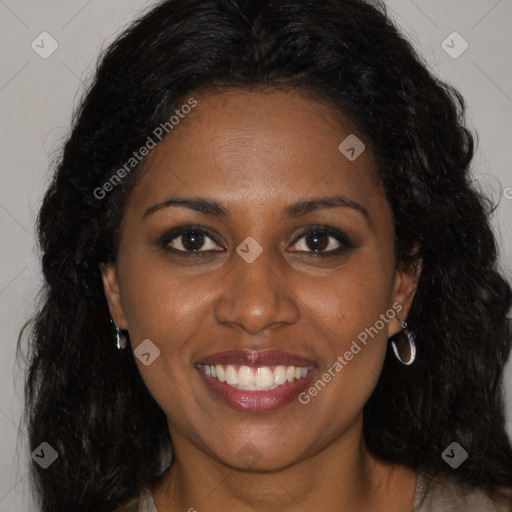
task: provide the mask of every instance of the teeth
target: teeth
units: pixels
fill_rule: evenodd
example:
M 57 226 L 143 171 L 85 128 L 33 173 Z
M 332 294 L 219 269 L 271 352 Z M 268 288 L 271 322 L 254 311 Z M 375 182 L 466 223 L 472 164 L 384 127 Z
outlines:
M 257 368 L 256 375 L 256 380 L 255 385 L 258 387 L 267 388 L 273 385 L 274 378 L 272 370 L 268 367 Z
M 247 366 L 241 366 L 238 372 L 238 382 L 240 385 L 244 385 L 246 386 L 250 385 L 254 385 L 254 376 L 253 372 L 251 368 Z
M 274 370 L 273 374 L 274 380 L 274 384 L 278 385 L 283 384 L 288 381 L 287 380 L 286 367 L 284 366 L 277 366 Z M 302 376 L 305 376 L 307 372 L 307 368 L 304 368 L 304 375 Z
M 271 368 L 267 366 L 255 368 L 244 365 L 237 367 L 233 365 L 218 365 L 200 365 L 206 375 L 209 375 L 238 389 L 249 390 L 260 390 L 264 391 L 276 388 L 289 382 L 293 382 L 305 377 L 311 368 L 279 365 Z
M 222 366 L 220 365 L 216 365 L 211 367 L 215 368 L 217 375 L 218 380 L 222 382 L 225 382 L 226 380 L 225 376 L 225 372 Z
M 225 373 L 226 383 L 230 385 L 237 384 L 238 384 L 238 374 L 235 369 L 232 365 L 228 365 Z

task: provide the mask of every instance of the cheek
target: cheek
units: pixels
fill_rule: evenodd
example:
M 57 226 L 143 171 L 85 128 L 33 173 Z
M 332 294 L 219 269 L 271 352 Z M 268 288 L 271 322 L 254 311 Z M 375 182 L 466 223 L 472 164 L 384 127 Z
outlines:
M 309 278 L 307 283 L 303 283 L 303 290 L 307 290 L 303 297 L 308 317 L 304 320 L 311 325 L 320 338 L 327 341 L 322 351 L 325 355 L 319 378 L 326 377 L 332 400 L 343 399 L 345 413 L 352 411 L 355 415 L 370 395 L 379 377 L 385 355 L 389 326 L 394 314 L 390 303 L 393 277 L 392 260 L 387 254 L 370 247 L 362 250 L 328 279 L 317 280 Z M 321 384 L 316 388 L 323 389 Z
M 210 273 L 194 275 L 190 272 L 177 271 L 161 257 L 157 259 L 145 257 L 144 263 L 139 264 L 138 259 L 134 256 L 126 261 L 122 290 L 123 300 L 123 307 L 131 336 L 138 338 L 150 338 L 164 340 L 168 337 L 170 329 L 177 324 L 181 327 L 192 316 L 197 315 L 201 310 L 201 303 L 207 299 L 208 292 L 215 287 L 215 279 Z
M 213 289 L 216 281 L 208 274 L 194 276 L 173 270 L 172 266 L 161 257 L 157 258 L 146 253 L 139 256 L 135 251 L 124 260 L 120 273 L 122 286 L 123 304 L 132 346 L 135 351 L 143 340 L 149 339 L 161 350 L 157 358 L 147 366 L 135 357 L 140 373 L 149 391 L 168 417 L 182 417 L 185 410 L 190 409 L 190 398 L 193 394 L 190 363 L 194 347 L 189 343 L 203 323 L 202 315 L 212 309 L 201 305 L 208 300 L 208 290 Z
M 392 262 L 388 255 L 371 247 L 361 249 L 334 272 L 321 278 L 306 277 L 300 287 L 301 291 L 297 290 L 311 315 L 319 325 L 324 324 L 337 344 L 343 347 L 348 339 L 353 339 L 366 329 L 374 325 L 381 315 L 389 309 L 392 290 L 392 281 L 393 277 Z

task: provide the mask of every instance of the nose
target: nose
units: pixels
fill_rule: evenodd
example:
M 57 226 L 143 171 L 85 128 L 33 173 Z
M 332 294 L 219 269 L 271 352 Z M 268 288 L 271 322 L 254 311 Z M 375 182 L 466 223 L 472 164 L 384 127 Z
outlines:
M 217 321 L 222 324 L 241 329 L 252 335 L 266 333 L 273 327 L 280 325 L 291 325 L 298 321 L 300 314 L 297 302 L 289 285 L 286 281 L 286 273 L 279 269 L 279 265 L 271 261 L 274 256 L 269 251 L 264 249 L 260 256 L 251 263 L 247 263 L 244 259 L 235 253 L 233 266 L 226 276 L 218 283 L 219 297 L 216 303 L 214 312 Z

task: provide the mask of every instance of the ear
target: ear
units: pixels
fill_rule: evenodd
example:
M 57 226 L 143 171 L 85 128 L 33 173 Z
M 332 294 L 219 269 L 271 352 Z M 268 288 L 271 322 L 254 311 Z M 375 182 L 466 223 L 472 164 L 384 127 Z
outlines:
M 408 317 L 417 288 L 418 283 L 422 268 L 422 260 L 420 259 L 411 263 L 401 264 L 395 274 L 393 288 L 392 298 L 393 304 L 397 303 L 401 305 L 402 309 L 396 310 L 400 319 L 405 321 Z M 392 336 L 402 330 L 401 324 L 397 317 L 390 321 L 389 336 Z
M 111 262 L 107 263 L 101 263 L 100 268 L 102 275 L 103 284 L 105 296 L 107 301 L 111 317 L 119 328 L 123 330 L 127 330 L 127 325 L 121 301 L 121 297 L 115 264 Z

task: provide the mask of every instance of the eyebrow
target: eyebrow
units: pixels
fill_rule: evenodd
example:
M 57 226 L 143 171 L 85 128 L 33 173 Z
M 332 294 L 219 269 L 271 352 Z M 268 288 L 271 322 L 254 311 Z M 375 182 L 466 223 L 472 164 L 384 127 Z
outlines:
M 363 215 L 368 223 L 370 223 L 370 218 L 367 210 L 360 204 L 345 197 L 338 195 L 334 196 L 300 201 L 286 207 L 280 221 L 305 215 L 320 209 L 326 209 L 338 207 L 346 207 L 357 211 Z M 144 220 L 152 214 L 165 208 L 172 207 L 184 207 L 208 215 L 226 218 L 230 216 L 229 211 L 219 203 L 213 200 L 202 198 L 189 198 L 172 196 L 159 203 L 152 206 L 145 211 L 142 218 Z

